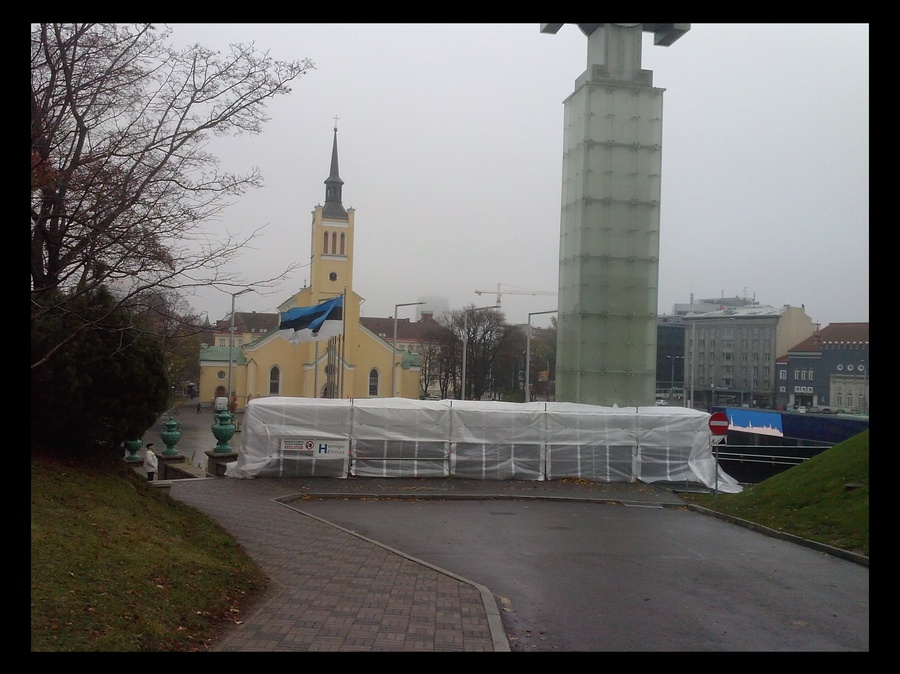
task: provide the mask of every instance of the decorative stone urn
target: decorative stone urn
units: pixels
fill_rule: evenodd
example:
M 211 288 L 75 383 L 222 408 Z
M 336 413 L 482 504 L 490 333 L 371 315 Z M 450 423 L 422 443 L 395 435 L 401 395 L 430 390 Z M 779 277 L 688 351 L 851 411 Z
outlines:
M 159 435 L 167 448 L 162 452 L 162 456 L 180 456 L 175 446 L 180 439 L 182 434 L 180 430 L 180 423 L 170 415 L 168 419 L 164 424 L 165 428 Z
M 138 462 L 142 462 L 142 459 L 137 454 L 137 453 L 143 445 L 142 437 L 137 439 L 129 440 L 124 441 L 124 445 L 129 454 L 125 457 L 125 461 L 133 463 Z
M 232 439 L 236 431 L 236 427 L 234 423 L 234 415 L 226 409 L 219 412 L 215 416 L 217 423 L 213 424 L 211 429 L 218 442 L 217 446 L 213 450 L 215 454 L 232 454 L 236 452 L 228 445 L 228 441 Z

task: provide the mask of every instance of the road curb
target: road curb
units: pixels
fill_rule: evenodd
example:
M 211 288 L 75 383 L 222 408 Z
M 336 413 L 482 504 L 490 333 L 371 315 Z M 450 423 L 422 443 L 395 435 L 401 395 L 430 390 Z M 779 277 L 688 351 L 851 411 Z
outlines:
M 715 511 L 693 504 L 685 505 L 689 510 L 714 517 L 721 520 L 729 522 L 772 537 L 791 542 L 868 567 L 869 567 L 869 557 L 864 555 L 841 549 L 770 528 L 753 522 Z

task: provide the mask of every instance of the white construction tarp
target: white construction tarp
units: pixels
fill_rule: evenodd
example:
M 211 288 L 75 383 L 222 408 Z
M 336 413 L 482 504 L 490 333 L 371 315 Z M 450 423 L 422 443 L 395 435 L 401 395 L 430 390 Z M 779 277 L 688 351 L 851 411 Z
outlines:
M 352 460 L 350 470 L 354 476 L 385 477 L 449 477 L 448 446 L 449 407 L 438 402 L 394 398 L 390 399 L 362 399 L 348 402 L 352 409 L 352 431 L 350 435 Z
M 514 403 L 487 401 L 384 399 L 327 399 L 272 397 L 251 400 L 245 411 L 239 459 L 226 467 L 226 477 L 413 477 L 534 480 L 576 478 L 597 482 L 696 482 L 729 494 L 743 490 L 739 484 L 717 467 L 708 425 L 709 413 L 674 407 L 642 407 L 620 408 L 556 402 Z

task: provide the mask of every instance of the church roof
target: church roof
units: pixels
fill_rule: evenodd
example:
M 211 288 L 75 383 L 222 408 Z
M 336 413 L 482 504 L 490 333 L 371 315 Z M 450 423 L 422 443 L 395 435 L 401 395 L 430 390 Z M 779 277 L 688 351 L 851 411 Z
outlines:
M 818 331 L 808 338 L 791 348 L 788 352 L 819 352 L 823 346 L 851 346 L 869 344 L 869 323 L 833 323 Z
M 434 330 L 440 326 L 430 313 L 424 313 L 419 321 L 414 322 L 407 318 L 397 318 L 397 341 L 423 341 L 434 336 Z M 360 323 L 370 331 L 388 341 L 392 341 L 394 333 L 394 317 L 364 317 L 360 316 Z
M 199 359 L 201 363 L 220 362 L 226 367 L 228 362 L 229 354 L 229 347 L 213 346 L 208 346 L 200 349 Z M 247 362 L 246 358 L 242 355 L 242 351 L 239 347 L 235 346 L 232 353 L 235 365 L 245 365 Z
M 326 190 L 326 198 L 322 213 L 324 218 L 344 220 L 348 220 L 348 215 L 342 204 L 342 188 L 343 182 L 339 176 L 338 163 L 337 140 L 337 128 L 335 125 L 334 132 L 333 147 L 331 163 L 331 171 L 329 177 L 325 180 Z

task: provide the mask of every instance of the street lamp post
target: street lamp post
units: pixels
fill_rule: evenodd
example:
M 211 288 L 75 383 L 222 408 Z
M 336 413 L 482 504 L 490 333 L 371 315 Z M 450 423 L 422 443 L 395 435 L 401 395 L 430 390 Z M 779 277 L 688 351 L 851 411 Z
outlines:
M 490 309 L 495 309 L 499 307 L 499 305 L 494 305 L 492 306 L 488 306 L 468 309 L 464 309 L 463 351 L 462 368 L 462 374 L 461 391 L 462 399 L 466 400 L 466 374 L 467 356 L 468 334 L 468 313 Z
M 392 349 L 391 378 L 391 397 L 395 397 L 395 379 L 396 362 L 397 321 L 397 312 L 399 307 L 426 304 L 422 301 L 417 302 L 394 304 L 395 308 L 393 320 L 393 336 Z
M 689 355 L 690 357 L 690 408 L 694 409 L 694 389 L 695 367 L 695 346 L 696 324 L 696 319 L 691 320 L 691 331 Z
M 232 393 L 232 378 L 233 358 L 234 326 L 235 304 L 235 298 L 238 296 L 252 291 L 251 287 L 235 293 L 231 293 L 232 299 L 229 338 L 229 353 L 228 376 L 228 387 L 227 396 L 230 404 Z
M 674 384 L 674 375 L 675 363 L 676 359 L 684 359 L 684 356 L 676 356 L 668 355 L 667 358 L 671 360 L 671 362 L 670 392 L 669 396 L 671 400 L 673 398 Z
M 526 371 L 525 388 L 526 402 L 531 402 L 530 389 L 530 363 L 531 333 L 532 329 L 531 322 L 531 317 L 534 315 L 555 313 L 559 310 L 547 310 L 549 311 L 532 312 L 528 314 L 528 322 L 526 336 Z

